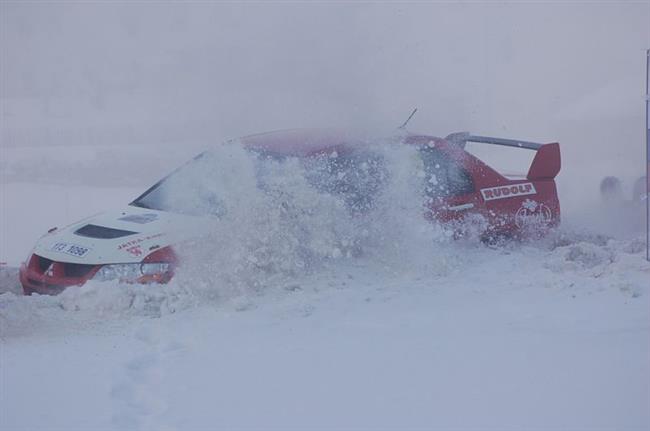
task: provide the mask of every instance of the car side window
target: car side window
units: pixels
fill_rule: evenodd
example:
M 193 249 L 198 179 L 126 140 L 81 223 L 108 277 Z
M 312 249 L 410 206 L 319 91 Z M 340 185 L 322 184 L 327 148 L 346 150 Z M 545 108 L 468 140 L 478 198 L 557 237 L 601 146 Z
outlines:
M 428 147 L 424 147 L 419 149 L 424 168 L 425 192 L 428 197 L 439 198 L 462 195 L 472 193 L 475 191 L 474 183 L 470 174 L 456 161 L 443 152 L 435 148 Z
M 344 154 L 339 154 L 335 152 L 306 159 L 305 164 L 307 168 L 307 180 L 319 191 L 337 196 L 343 199 L 348 208 L 356 212 L 363 212 L 371 209 L 386 177 L 384 162 L 382 157 L 371 152 L 355 151 Z

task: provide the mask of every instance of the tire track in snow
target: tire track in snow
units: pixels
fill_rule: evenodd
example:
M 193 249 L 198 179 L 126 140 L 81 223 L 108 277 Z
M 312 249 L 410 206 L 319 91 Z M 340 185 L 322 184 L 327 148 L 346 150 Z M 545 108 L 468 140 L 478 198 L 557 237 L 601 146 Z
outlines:
M 170 354 L 184 349 L 184 345 L 176 341 L 167 342 L 163 341 L 157 331 L 150 328 L 145 328 L 136 333 L 136 338 L 142 345 L 142 349 L 122 366 L 120 373 L 111 389 L 110 395 L 113 403 L 112 423 L 116 429 L 143 430 L 161 430 L 170 431 L 176 428 L 165 423 L 164 416 L 169 407 L 163 390 L 167 366 Z

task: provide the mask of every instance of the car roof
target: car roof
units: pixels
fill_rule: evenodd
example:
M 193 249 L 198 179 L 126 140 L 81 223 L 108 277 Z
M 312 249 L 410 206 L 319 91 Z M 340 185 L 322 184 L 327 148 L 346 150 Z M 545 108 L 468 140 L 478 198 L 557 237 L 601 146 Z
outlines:
M 239 139 L 242 145 L 248 149 L 276 154 L 299 156 L 307 156 L 319 153 L 350 148 L 364 143 L 362 139 L 354 138 L 351 134 L 340 130 L 332 129 L 288 129 L 256 134 L 243 137 Z
M 239 141 L 245 148 L 260 152 L 291 156 L 303 157 L 321 153 L 327 153 L 333 151 L 349 151 L 353 148 L 372 145 L 373 139 L 363 138 L 358 134 L 338 129 L 305 129 L 288 129 L 255 134 L 239 138 Z M 406 144 L 422 145 L 422 144 L 446 142 L 443 139 L 431 136 L 414 134 L 404 134 L 402 142 Z

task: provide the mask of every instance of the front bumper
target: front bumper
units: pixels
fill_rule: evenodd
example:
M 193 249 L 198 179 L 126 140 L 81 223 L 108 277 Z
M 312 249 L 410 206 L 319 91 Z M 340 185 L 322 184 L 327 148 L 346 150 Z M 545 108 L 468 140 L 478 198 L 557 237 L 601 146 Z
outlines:
M 68 287 L 76 285 L 81 286 L 94 277 L 105 264 L 82 264 L 54 261 L 33 253 L 26 263 L 21 266 L 19 276 L 25 296 L 34 293 L 52 295 L 60 293 Z M 164 272 L 143 274 L 136 279 L 130 280 L 120 279 L 121 282 L 140 284 L 164 284 L 169 282 L 174 275 L 177 258 L 173 250 L 169 247 L 165 247 L 147 256 L 139 265 L 163 263 L 170 264 Z
M 27 262 L 21 266 L 19 274 L 20 281 L 22 285 L 24 294 L 29 296 L 33 293 L 55 295 L 62 292 L 65 288 L 76 285 L 82 285 L 92 278 L 102 265 L 93 265 L 77 264 L 53 261 L 49 259 L 33 254 Z

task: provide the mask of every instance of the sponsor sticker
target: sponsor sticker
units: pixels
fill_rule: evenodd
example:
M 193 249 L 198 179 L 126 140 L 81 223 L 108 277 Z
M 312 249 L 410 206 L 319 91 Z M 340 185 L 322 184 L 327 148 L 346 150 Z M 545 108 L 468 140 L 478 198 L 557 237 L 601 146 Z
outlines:
M 132 251 L 130 250 L 136 246 L 138 246 L 138 250 L 142 242 L 157 238 L 163 236 L 163 233 L 159 233 L 141 237 L 137 238 L 118 245 L 117 250 L 125 250 L 135 256 L 139 256 L 142 252 L 141 249 L 138 255 L 136 250 Z
M 551 209 L 545 205 L 529 199 L 526 199 L 518 210 L 515 215 L 515 224 L 520 228 L 530 225 L 537 226 L 548 226 L 552 221 L 553 217 Z
M 140 245 L 136 245 L 131 247 L 126 248 L 126 251 L 130 253 L 132 255 L 136 257 L 142 256 L 143 252 Z
M 154 221 L 158 219 L 158 215 L 155 213 L 146 213 L 142 214 L 134 214 L 125 216 L 118 219 L 118 220 L 136 223 L 141 224 L 146 224 Z
M 532 183 L 521 183 L 523 184 L 518 184 L 506 186 L 502 186 L 480 189 L 481 193 L 484 200 L 487 201 L 510 198 L 528 195 L 532 195 L 536 194 L 536 189 Z
M 71 255 L 77 257 L 84 257 L 90 250 L 90 248 L 85 247 L 73 244 L 62 242 L 56 242 L 51 248 L 52 251 L 66 254 Z

